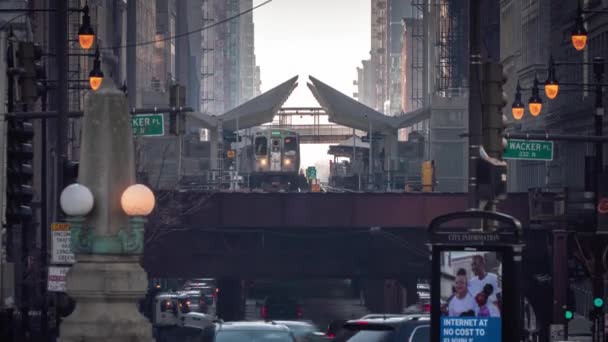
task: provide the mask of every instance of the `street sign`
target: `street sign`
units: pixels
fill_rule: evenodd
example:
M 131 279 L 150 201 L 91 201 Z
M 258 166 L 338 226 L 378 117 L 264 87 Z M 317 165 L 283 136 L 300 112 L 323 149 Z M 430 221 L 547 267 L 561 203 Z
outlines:
M 51 292 L 66 292 L 66 277 L 70 267 L 65 267 L 49 266 L 48 271 L 47 291 Z
M 71 250 L 70 237 L 70 227 L 68 223 L 52 223 L 51 226 L 52 236 L 52 240 L 51 263 L 56 264 L 71 264 L 75 263 L 75 259 L 74 255 Z
M 316 179 L 316 167 L 312 166 L 310 167 L 308 167 L 306 171 L 306 175 L 308 179 Z
M 161 112 L 161 114 L 147 114 L 135 115 L 131 117 L 132 130 L 134 135 L 143 136 L 164 136 L 164 116 Z
M 553 156 L 554 146 L 553 141 L 539 141 L 529 140 L 507 139 L 507 147 L 503 155 L 503 159 L 528 160 L 542 160 L 549 161 L 553 160 Z

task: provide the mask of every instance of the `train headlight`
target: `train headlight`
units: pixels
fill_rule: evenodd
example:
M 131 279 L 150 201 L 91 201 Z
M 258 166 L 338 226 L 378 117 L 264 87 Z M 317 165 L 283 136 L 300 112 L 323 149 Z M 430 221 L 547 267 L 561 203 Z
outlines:
M 291 160 L 289 159 L 284 159 L 284 164 L 288 166 L 291 165 Z

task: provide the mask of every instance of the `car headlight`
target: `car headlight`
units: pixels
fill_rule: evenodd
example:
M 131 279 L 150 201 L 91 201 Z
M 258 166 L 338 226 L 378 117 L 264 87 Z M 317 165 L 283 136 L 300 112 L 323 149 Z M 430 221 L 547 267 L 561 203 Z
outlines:
M 291 165 L 291 160 L 289 159 L 284 159 L 284 164 L 287 165 Z
M 260 159 L 259 162 L 261 166 L 266 166 L 267 162 L 268 161 L 264 158 L 265 159 Z

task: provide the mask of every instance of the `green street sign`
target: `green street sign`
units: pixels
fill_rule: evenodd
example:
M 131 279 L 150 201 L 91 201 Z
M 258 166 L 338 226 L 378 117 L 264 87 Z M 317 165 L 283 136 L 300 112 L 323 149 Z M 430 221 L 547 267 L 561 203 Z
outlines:
M 314 167 L 308 167 L 306 171 L 307 178 L 312 179 L 316 179 L 316 168 Z
M 507 139 L 507 147 L 503 155 L 503 159 L 528 160 L 542 160 L 549 161 L 553 160 L 554 145 L 552 141 L 539 141 L 529 140 Z
M 164 114 L 142 114 L 132 116 L 131 121 L 133 134 L 139 136 L 164 136 Z

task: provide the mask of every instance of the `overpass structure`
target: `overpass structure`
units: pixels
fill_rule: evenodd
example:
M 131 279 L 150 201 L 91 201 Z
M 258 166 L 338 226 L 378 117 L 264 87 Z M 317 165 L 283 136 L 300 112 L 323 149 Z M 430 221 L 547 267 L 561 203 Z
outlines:
M 416 278 L 427 278 L 430 269 L 426 227 L 434 217 L 450 212 L 467 209 L 467 194 L 461 193 L 324 193 L 212 193 L 201 191 L 162 191 L 157 194 L 158 204 L 146 227 L 145 248 L 142 264 L 150 277 L 183 278 L 209 276 L 223 279 L 302 278 L 398 279 L 406 288 L 415 287 Z M 519 218 L 525 230 L 524 271 L 524 286 L 527 299 L 533 307 L 538 321 L 551 321 L 552 285 L 545 274 L 551 259 L 546 246 L 551 232 L 532 228 L 529 221 L 528 194 L 509 194 L 508 199 L 500 204 L 498 210 Z

